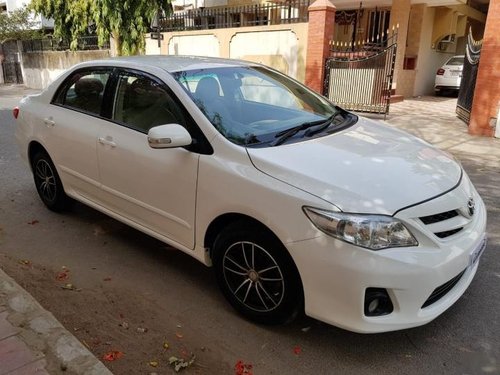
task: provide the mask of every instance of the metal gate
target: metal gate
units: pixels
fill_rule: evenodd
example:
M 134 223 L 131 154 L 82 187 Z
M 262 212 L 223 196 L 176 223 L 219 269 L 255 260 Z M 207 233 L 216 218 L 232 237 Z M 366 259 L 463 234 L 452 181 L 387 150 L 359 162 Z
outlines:
M 2 64 L 2 68 L 4 79 L 4 83 L 8 83 L 21 84 L 23 83 L 23 79 L 22 74 L 21 67 L 19 62 L 11 62 L 3 61 Z
M 5 83 L 9 83 L 22 84 L 23 82 L 22 72 L 21 65 L 19 61 L 19 52 L 18 48 L 17 41 L 10 40 L 3 43 L 2 48 L 4 56 L 4 60 L 2 62 L 2 70 Z
M 468 38 L 461 81 L 457 102 L 456 113 L 459 118 L 467 124 L 469 124 L 476 82 L 479 64 L 480 54 L 482 45 L 482 41 L 474 41 L 471 30 L 469 30 Z
M 393 30 L 389 36 L 389 31 L 370 40 L 355 42 L 332 42 L 331 55 L 326 61 L 326 67 L 323 94 L 336 104 L 348 110 L 381 114 L 385 115 L 389 112 L 390 100 L 393 79 L 397 45 L 397 32 Z

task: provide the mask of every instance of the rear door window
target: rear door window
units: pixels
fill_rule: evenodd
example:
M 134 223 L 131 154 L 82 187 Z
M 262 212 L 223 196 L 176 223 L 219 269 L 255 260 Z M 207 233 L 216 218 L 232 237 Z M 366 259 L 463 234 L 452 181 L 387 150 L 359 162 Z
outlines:
M 111 73 L 109 69 L 98 69 L 94 70 L 77 71 L 64 82 L 55 99 L 54 103 L 80 111 L 100 116 L 102 111 L 103 98 L 106 85 Z

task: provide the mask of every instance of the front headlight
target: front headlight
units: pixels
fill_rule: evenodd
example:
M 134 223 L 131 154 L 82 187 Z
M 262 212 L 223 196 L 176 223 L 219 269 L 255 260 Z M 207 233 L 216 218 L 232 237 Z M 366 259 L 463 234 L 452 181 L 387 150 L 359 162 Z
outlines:
M 330 211 L 309 207 L 304 207 L 304 212 L 316 227 L 327 234 L 341 240 L 351 243 L 355 245 L 373 250 L 379 250 L 392 247 L 398 247 L 417 246 L 418 242 L 404 225 L 402 222 L 389 216 L 377 215 L 364 215 Z

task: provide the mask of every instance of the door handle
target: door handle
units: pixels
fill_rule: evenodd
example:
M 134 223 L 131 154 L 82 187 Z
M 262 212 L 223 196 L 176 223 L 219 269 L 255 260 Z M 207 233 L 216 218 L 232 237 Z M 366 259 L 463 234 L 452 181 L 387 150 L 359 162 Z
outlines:
M 116 147 L 116 143 L 113 141 L 111 137 L 105 137 L 107 138 L 101 137 L 99 137 L 98 140 L 98 142 L 104 145 L 107 145 L 113 148 Z
M 46 126 L 49 127 L 53 127 L 55 125 L 55 121 L 52 120 L 52 118 L 45 118 L 43 121 Z

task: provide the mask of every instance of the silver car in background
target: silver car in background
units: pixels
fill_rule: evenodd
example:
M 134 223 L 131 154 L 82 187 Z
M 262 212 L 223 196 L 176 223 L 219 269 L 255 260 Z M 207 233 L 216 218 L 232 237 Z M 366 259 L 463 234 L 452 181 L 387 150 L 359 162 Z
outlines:
M 463 68 L 464 64 L 464 55 L 454 56 L 447 61 L 442 67 L 437 70 L 435 80 L 435 85 L 434 89 L 437 96 L 441 96 L 445 92 L 449 92 L 458 93 L 460 86 L 462 75 Z

